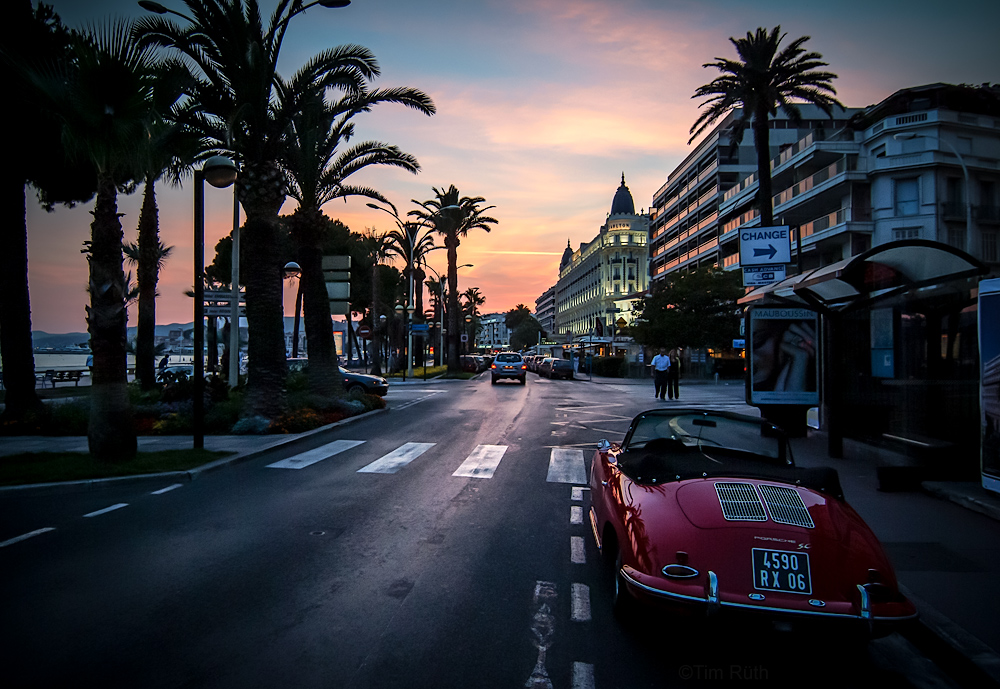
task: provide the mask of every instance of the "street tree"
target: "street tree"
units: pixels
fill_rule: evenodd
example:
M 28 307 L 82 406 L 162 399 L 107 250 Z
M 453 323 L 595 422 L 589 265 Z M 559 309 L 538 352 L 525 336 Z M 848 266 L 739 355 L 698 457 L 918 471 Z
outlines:
M 827 66 L 819 53 L 805 51 L 802 46 L 810 38 L 806 36 L 794 40 L 779 52 L 779 47 L 785 35 L 778 26 L 769 32 L 762 27 L 740 39 L 730 38 L 738 54 L 738 60 L 716 57 L 714 62 L 702 65 L 717 69 L 722 75 L 696 89 L 693 98 L 707 98 L 701 105 L 703 111 L 691 128 L 689 143 L 719 119 L 734 109 L 742 109 L 729 136 L 732 146 L 737 147 L 748 124 L 752 128 L 757 164 L 758 188 L 757 200 L 762 227 L 773 227 L 773 216 L 768 117 L 776 115 L 779 108 L 795 123 L 801 122 L 801 113 L 796 101 L 815 104 L 832 117 L 832 107 L 843 108 L 831 83 L 837 75 L 818 69 Z
M 248 325 L 248 385 L 246 414 L 274 417 L 282 410 L 286 373 L 282 294 L 282 267 L 278 252 L 279 235 L 278 214 L 288 191 L 282 161 L 288 133 L 306 97 L 317 90 L 336 87 L 347 93 L 359 93 L 379 72 L 374 56 L 365 48 L 353 44 L 328 49 L 311 58 L 291 81 L 286 81 L 277 70 L 283 40 L 290 21 L 316 2 L 307 4 L 302 0 L 282 0 L 265 26 L 258 0 L 185 0 L 189 15 L 173 12 L 184 19 L 184 26 L 156 15 L 139 22 L 139 35 L 146 44 L 174 50 L 185 58 L 192 78 L 185 121 L 206 139 L 203 155 L 229 154 L 241 164 L 237 193 L 246 216 L 242 240 L 254 249 L 245 254 L 246 314 Z M 155 3 L 143 3 L 146 8 L 161 14 L 169 11 Z
M 486 200 L 482 197 L 461 197 L 458 188 L 452 184 L 446 190 L 432 187 L 435 198 L 422 202 L 413 200 L 421 209 L 409 211 L 409 215 L 432 227 L 443 236 L 448 256 L 447 323 L 447 364 L 449 373 L 458 373 L 461 369 L 459 359 L 459 308 L 457 250 L 461 240 L 472 230 L 479 229 L 489 232 L 498 221 L 484 213 L 495 206 L 483 206 Z
M 330 99 L 325 89 L 315 88 L 309 83 L 297 83 L 304 76 L 301 71 L 289 85 L 286 93 L 295 94 L 306 90 L 292 119 L 284 155 L 289 194 L 300 204 L 288 220 L 301 274 L 306 336 L 309 343 L 310 376 L 309 383 L 313 392 L 330 396 L 341 387 L 331 323 L 331 312 L 323 274 L 321 244 L 326 221 L 322 206 L 335 199 L 360 196 L 386 203 L 384 196 L 374 188 L 349 184 L 345 181 L 356 172 L 375 166 L 392 166 L 414 173 L 420 171 L 416 158 L 393 145 L 375 141 L 365 141 L 346 148 L 342 148 L 354 135 L 353 117 L 381 103 L 399 103 L 431 116 L 435 111 L 432 100 L 420 90 L 408 88 L 370 90 L 366 87 Z
M 130 461 L 136 456 L 137 441 L 127 389 L 126 338 L 128 286 L 123 267 L 123 232 L 116 201 L 120 182 L 142 179 L 144 148 L 153 106 L 153 87 L 156 78 L 154 50 L 132 41 L 134 27 L 131 21 L 117 20 L 89 28 L 73 40 L 73 68 L 68 74 L 49 73 L 43 87 L 50 100 L 51 110 L 59 115 L 62 125 L 62 135 L 71 156 L 89 163 L 97 178 L 97 191 L 90 240 L 84 244 L 90 270 L 87 318 L 93 360 L 88 441 L 91 456 L 102 462 Z
M 43 207 L 51 212 L 56 204 L 71 206 L 91 200 L 96 190 L 96 177 L 92 165 L 80 158 L 68 158 L 61 134 L 62 124 L 40 86 L 46 73 L 67 74 L 72 71 L 72 37 L 50 5 L 40 4 L 33 10 L 30 0 L 15 0 L 7 9 L 5 20 L 0 26 L 0 63 L 5 67 L 7 102 L 18 104 L 4 113 L 9 131 L 17 133 L 18 141 L 31 143 L 7 147 L 2 183 L 3 193 L 8 202 L 2 205 L 4 221 L 0 223 L 0 358 L 4 374 L 5 406 L 1 419 L 15 421 L 43 409 L 37 395 L 32 342 L 27 243 L 27 185 L 34 188 Z
M 650 348 L 703 347 L 722 348 L 730 346 L 732 339 L 738 336 L 740 315 L 737 299 L 744 294 L 741 276 L 737 271 L 726 271 L 713 267 L 705 267 L 686 272 L 678 272 L 654 285 L 651 296 L 639 301 L 640 314 L 630 330 L 637 342 Z

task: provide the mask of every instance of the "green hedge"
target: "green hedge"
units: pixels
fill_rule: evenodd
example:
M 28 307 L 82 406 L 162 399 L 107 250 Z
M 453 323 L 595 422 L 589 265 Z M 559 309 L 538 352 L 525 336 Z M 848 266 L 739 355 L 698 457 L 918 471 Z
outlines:
M 598 376 L 622 378 L 626 376 L 627 372 L 627 365 L 624 357 L 593 357 L 593 374 Z

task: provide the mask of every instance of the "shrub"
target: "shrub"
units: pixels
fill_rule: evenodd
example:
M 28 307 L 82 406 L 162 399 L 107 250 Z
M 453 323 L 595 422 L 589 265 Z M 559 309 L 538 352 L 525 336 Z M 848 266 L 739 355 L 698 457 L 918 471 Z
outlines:
M 624 357 L 593 357 L 593 374 L 606 377 L 625 377 L 627 370 L 627 365 Z
M 284 413 L 270 422 L 269 432 L 274 433 L 301 433 L 325 425 L 324 417 L 319 413 L 312 409 L 301 409 Z
M 260 416 L 252 416 L 239 419 L 234 425 L 232 429 L 232 433 L 240 435 L 262 435 L 268 432 L 270 422 L 267 418 Z
M 86 435 L 89 421 L 90 407 L 89 398 L 71 398 L 71 399 L 48 405 L 49 417 L 46 434 L 65 436 Z

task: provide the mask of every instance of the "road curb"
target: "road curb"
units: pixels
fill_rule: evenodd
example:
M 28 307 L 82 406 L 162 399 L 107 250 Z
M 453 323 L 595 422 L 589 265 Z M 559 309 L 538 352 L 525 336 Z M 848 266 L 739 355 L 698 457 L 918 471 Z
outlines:
M 251 460 L 278 448 L 291 449 L 308 441 L 314 436 L 338 427 L 359 421 L 375 415 L 391 411 L 388 407 L 341 420 L 300 434 L 289 434 L 286 440 L 249 452 L 238 452 L 189 470 L 83 480 L 47 483 L 26 484 L 0 487 L 0 494 L 33 495 L 55 494 L 81 489 L 97 489 L 126 484 L 169 480 L 190 482 L 203 475 L 234 464 Z
M 915 604 L 920 615 L 919 619 L 902 633 L 910 642 L 947 672 L 964 685 L 982 687 L 1000 687 L 1000 656 L 991 648 L 900 584 L 899 590 Z
M 986 495 L 986 489 L 982 489 L 980 485 L 972 482 L 960 483 L 937 481 L 924 481 L 920 485 L 925 492 L 939 498 L 946 499 L 961 506 L 989 517 L 1000 522 L 1000 498 L 996 498 Z M 978 497 L 971 488 L 980 489 L 984 496 L 983 498 Z

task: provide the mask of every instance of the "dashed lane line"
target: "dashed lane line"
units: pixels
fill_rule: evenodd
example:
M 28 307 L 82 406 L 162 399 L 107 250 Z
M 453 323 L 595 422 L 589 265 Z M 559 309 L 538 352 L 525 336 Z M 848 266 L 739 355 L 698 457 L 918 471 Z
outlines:
M 571 536 L 570 540 L 571 560 L 572 564 L 585 564 L 586 560 L 584 542 L 584 538 L 579 536 Z
M 577 622 L 585 622 L 591 620 L 590 591 L 589 586 L 581 583 L 573 583 L 571 589 L 571 620 Z
M 178 484 L 173 484 L 164 488 L 151 492 L 151 495 L 161 495 L 176 489 L 182 487 L 182 484 L 176 483 Z
M 8 546 L 48 532 L 54 531 L 55 527 L 45 527 L 7 540 L 0 543 L 0 548 Z
M 108 513 L 128 506 L 128 503 L 120 503 L 83 515 L 84 518 L 89 518 L 103 515 Z

